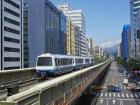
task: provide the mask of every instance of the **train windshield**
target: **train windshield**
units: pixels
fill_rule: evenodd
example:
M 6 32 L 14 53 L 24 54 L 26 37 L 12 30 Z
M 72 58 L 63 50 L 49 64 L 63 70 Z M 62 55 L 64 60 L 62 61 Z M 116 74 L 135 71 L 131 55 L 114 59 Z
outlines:
M 52 66 L 52 58 L 50 57 L 39 57 L 38 59 L 37 66 Z

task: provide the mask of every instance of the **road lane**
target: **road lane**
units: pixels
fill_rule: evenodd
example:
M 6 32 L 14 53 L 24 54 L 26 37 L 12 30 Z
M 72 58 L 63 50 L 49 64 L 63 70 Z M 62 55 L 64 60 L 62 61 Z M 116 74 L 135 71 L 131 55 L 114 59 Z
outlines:
M 124 78 L 127 78 L 125 77 L 123 77 L 123 73 L 121 73 L 119 72 L 117 64 L 114 62 L 113 62 L 110 67 L 107 75 L 102 85 L 103 85 L 102 88 L 103 88 L 100 93 L 97 93 L 98 97 L 96 97 L 92 100 L 94 100 L 91 105 L 140 105 L 140 92 L 133 93 L 128 90 L 126 85 L 123 85 L 123 82 Z M 121 92 L 107 92 L 108 85 L 116 85 L 120 86 L 121 90 Z M 131 84 L 132 86 L 132 83 Z

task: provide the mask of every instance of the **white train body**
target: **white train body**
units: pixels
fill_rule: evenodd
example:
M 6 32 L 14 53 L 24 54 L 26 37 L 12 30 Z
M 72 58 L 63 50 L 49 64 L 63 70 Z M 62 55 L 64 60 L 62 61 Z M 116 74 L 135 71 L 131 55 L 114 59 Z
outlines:
M 74 70 L 76 70 L 86 67 L 93 65 L 93 63 L 94 63 L 92 58 L 84 57 L 74 56 L 62 55 L 56 54 L 52 54 L 46 53 L 48 54 L 43 54 L 37 57 L 36 67 L 36 71 L 38 75 L 38 76 L 45 77 L 43 76 L 53 75 L 57 75 L 62 74 L 73 71 Z

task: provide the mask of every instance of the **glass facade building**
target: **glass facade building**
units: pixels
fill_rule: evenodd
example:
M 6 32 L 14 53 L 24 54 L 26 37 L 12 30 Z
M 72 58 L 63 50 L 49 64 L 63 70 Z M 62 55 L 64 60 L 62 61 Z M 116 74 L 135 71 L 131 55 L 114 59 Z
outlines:
M 65 15 L 64 16 L 63 12 L 60 12 L 60 54 L 66 55 L 67 54 L 66 49 L 67 49 L 66 46 L 66 27 L 67 19 Z
M 28 4 L 26 3 L 24 3 L 24 22 L 23 20 L 24 28 L 23 32 L 24 38 L 23 37 L 24 42 L 24 68 L 28 68 L 29 66 L 29 53 L 28 40 Z
M 137 40 L 138 42 L 137 37 L 137 30 L 136 29 L 138 20 L 137 22 L 136 17 L 137 17 L 139 10 L 140 12 L 140 0 L 130 0 L 130 14 L 131 28 L 131 48 L 130 57 L 134 59 L 138 58 L 137 57 L 137 52 L 138 45 L 137 42 L 138 44 Z
M 0 0 L 0 70 L 7 70 L 14 69 L 18 69 L 23 67 L 23 0 Z
M 29 57 L 29 66 L 32 67 L 36 65 L 36 60 L 38 55 L 45 53 L 59 54 L 60 52 L 60 17 L 60 11 L 48 0 L 28 0 L 28 30 L 29 36 L 28 34 Z
M 66 16 L 71 20 L 71 23 L 79 27 L 81 32 L 80 39 L 80 56 L 87 56 L 88 54 L 87 53 L 87 49 L 88 45 L 86 33 L 86 19 L 84 14 L 82 10 L 75 10 L 71 9 L 69 5 L 67 4 L 63 4 L 59 6 L 59 9 L 63 11 Z
M 75 54 L 76 56 L 80 56 L 80 38 L 81 32 L 79 27 L 77 26 L 75 26 L 74 30 L 74 34 L 75 38 L 74 36 L 75 42 Z
M 129 39 L 130 26 L 131 25 L 124 25 L 122 35 L 122 56 L 126 61 L 129 57 L 129 40 L 128 37 Z

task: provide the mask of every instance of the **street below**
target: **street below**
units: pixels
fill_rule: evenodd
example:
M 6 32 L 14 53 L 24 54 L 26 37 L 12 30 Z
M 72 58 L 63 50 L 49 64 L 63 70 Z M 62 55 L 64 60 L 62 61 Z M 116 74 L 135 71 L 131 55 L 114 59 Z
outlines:
M 128 82 L 128 84 L 127 85 L 123 83 L 125 78 L 126 79 L 127 79 L 123 72 L 119 72 L 122 71 L 123 71 L 124 68 L 119 68 L 118 64 L 115 62 L 114 62 L 110 65 L 110 69 L 109 67 L 108 72 L 104 78 L 101 84 L 98 84 L 98 88 L 100 89 L 95 88 L 97 89 L 93 88 L 93 90 L 92 95 L 84 95 L 78 100 L 80 101 L 76 103 L 79 105 L 85 105 L 86 101 L 87 102 L 86 100 L 91 101 L 90 103 L 86 104 L 87 105 L 89 104 L 90 105 L 140 105 L 140 92 L 131 92 L 130 89 L 131 88 L 136 86 L 136 84 L 132 82 Z M 120 91 L 108 91 L 108 86 L 115 86 L 119 87 Z

